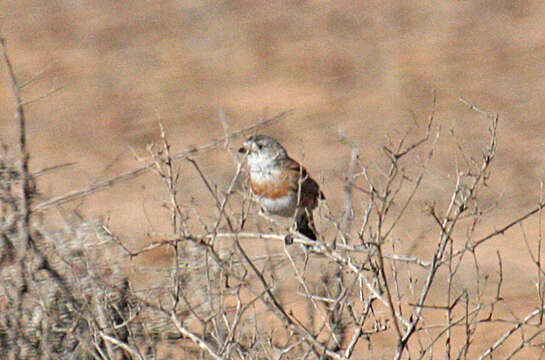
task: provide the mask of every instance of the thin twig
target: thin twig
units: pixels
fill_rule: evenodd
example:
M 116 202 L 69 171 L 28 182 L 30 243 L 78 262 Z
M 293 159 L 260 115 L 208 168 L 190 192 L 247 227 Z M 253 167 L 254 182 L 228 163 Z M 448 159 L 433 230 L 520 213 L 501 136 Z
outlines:
M 96 192 L 101 191 L 112 186 L 135 178 L 147 172 L 156 165 L 151 163 L 142 167 L 126 172 L 103 181 L 98 182 L 83 189 L 73 191 L 63 195 L 57 196 L 35 205 L 30 209 L 34 212 L 40 212 L 59 205 L 85 197 Z M 220 146 L 226 140 L 224 139 L 218 139 L 196 148 L 190 148 L 172 156 L 172 160 L 179 160 L 183 159 L 210 151 Z M 267 119 L 262 120 L 252 125 L 232 133 L 231 138 L 235 138 L 264 127 L 269 126 L 285 117 L 290 111 L 286 111 Z
M 19 233 L 21 238 L 21 242 L 18 250 L 20 260 L 24 255 L 31 242 L 30 233 L 30 196 L 29 192 L 30 186 L 30 178 L 28 166 L 29 156 L 27 149 L 26 134 L 26 121 L 23 103 L 21 99 L 19 86 L 11 62 L 7 53 L 5 38 L 0 38 L 1 55 L 6 66 L 10 80 L 13 94 L 15 100 L 16 108 L 15 119 L 18 125 L 19 139 L 18 143 L 19 147 L 19 169 L 21 180 L 20 184 L 21 218 L 19 229 Z
M 213 346 L 189 330 L 184 326 L 182 324 L 173 310 L 170 314 L 170 319 L 175 326 L 178 331 L 184 336 L 188 338 L 215 359 L 218 360 L 224 360 L 225 358 L 219 355 L 213 347 Z

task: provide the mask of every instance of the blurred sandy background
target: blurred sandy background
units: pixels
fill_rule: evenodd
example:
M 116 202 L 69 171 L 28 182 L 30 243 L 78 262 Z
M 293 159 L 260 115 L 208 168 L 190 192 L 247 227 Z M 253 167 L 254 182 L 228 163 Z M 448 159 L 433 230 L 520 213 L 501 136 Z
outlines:
M 500 114 L 499 147 L 492 180 L 482 202 L 500 205 L 482 224 L 483 234 L 532 208 L 539 201 L 540 181 L 545 175 L 543 160 L 545 123 L 542 112 L 545 102 L 545 3 L 537 1 L 286 1 L 149 1 L 20 0 L 0 2 L 1 33 L 5 37 L 19 82 L 41 77 L 23 89 L 23 99 L 30 100 L 58 88 L 52 95 L 26 106 L 32 171 L 67 162 L 77 162 L 73 167 L 39 178 L 43 198 L 59 195 L 142 165 L 135 160 L 130 149 L 145 155 L 145 144 L 159 140 L 156 113 L 162 118 L 174 153 L 224 135 L 217 113 L 222 108 L 233 131 L 259 119 L 292 109 L 290 116 L 263 131 L 278 138 L 321 182 L 332 210 L 342 211 L 343 177 L 348 166 L 350 148 L 339 140 L 340 133 L 360 146 L 362 164 L 372 166 L 382 155 L 381 146 L 416 124 L 423 126 L 432 107 L 433 89 L 437 92 L 436 122 L 445 134 L 420 201 L 443 201 L 453 185 L 457 142 L 475 153 L 485 144 L 488 122 L 459 101 L 460 96 L 485 109 Z M 166 198 L 162 184 L 150 174 L 65 206 L 64 210 L 78 209 L 84 216 L 106 217 L 113 230 L 127 242 L 135 245 L 146 241 L 146 233 L 167 230 L 168 217 L 160 202 Z M 506 275 L 503 311 L 514 318 L 525 314 L 535 303 L 534 269 L 530 265 L 519 227 L 484 248 L 483 268 L 494 270 L 496 249 L 502 252 Z M 236 168 L 230 154 L 221 148 L 198 158 L 203 170 L 219 188 L 226 186 Z M 14 145 L 16 138 L 12 96 L 4 69 L 0 76 L 0 141 Z M 397 234 L 410 252 L 425 256 L 431 227 L 411 215 Z M 180 197 L 202 203 L 211 202 L 196 174 L 187 163 L 181 163 Z M 491 328 L 483 335 L 481 350 L 501 333 Z M 529 238 L 536 237 L 536 220 L 524 224 Z

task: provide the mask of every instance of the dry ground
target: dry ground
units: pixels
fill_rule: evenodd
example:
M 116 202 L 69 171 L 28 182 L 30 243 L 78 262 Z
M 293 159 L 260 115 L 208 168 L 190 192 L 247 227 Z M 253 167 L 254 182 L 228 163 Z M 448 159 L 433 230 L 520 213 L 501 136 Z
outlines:
M 432 107 L 433 91 L 437 91 L 436 124 L 442 127 L 442 137 L 423 190 L 395 234 L 405 252 L 426 257 L 434 238 L 432 221 L 421 214 L 426 201 L 444 205 L 453 184 L 457 162 L 463 161 L 456 148 L 459 143 L 477 158 L 489 128 L 484 118 L 459 101 L 460 96 L 485 109 L 500 114 L 499 148 L 491 182 L 482 199 L 484 205 L 498 205 L 481 223 L 482 234 L 503 225 L 538 204 L 543 176 L 545 77 L 545 3 L 537 1 L 337 1 L 331 2 L 309 1 L 271 2 L 259 1 L 54 1 L 8 0 L 0 3 L 1 33 L 6 39 L 18 78 L 22 82 L 40 75 L 41 79 L 24 88 L 23 99 L 33 99 L 53 89 L 59 90 L 27 106 L 28 132 L 32 171 L 71 161 L 77 164 L 39 179 L 43 199 L 59 195 L 142 165 L 134 159 L 132 151 L 145 155 L 145 145 L 158 139 L 156 113 L 163 119 L 174 153 L 224 135 L 217 113 L 222 108 L 232 129 L 244 127 L 262 117 L 293 109 L 289 116 L 263 131 L 278 138 L 320 180 L 330 209 L 340 215 L 344 197 L 343 186 L 351 149 L 340 137 L 359 145 L 361 164 L 372 168 L 385 162 L 381 147 L 416 124 L 423 126 Z M 106 217 L 112 230 L 133 247 L 148 243 L 148 233 L 168 231 L 168 214 L 161 206 L 165 196 L 162 184 L 150 173 L 62 207 L 65 212 L 76 209 L 85 217 Z M 500 306 L 505 317 L 518 318 L 535 306 L 535 270 L 530 264 L 520 227 L 482 248 L 482 268 L 494 276 L 497 249 L 504 259 L 504 301 Z M 223 190 L 236 169 L 230 154 L 221 147 L 197 158 L 206 175 Z M 213 203 L 190 164 L 181 163 L 180 199 L 205 208 Z M 14 145 L 16 137 L 9 84 L 3 70 L 0 79 L 0 141 Z M 488 327 L 473 350 L 478 354 L 505 330 Z M 138 264 L 168 264 L 168 254 L 156 253 Z M 538 229 L 534 218 L 523 225 L 528 237 L 535 239 Z M 539 348 L 522 351 L 520 359 L 539 356 Z M 61 220 L 58 209 L 47 212 L 53 222 Z M 385 346 L 385 359 L 395 350 Z

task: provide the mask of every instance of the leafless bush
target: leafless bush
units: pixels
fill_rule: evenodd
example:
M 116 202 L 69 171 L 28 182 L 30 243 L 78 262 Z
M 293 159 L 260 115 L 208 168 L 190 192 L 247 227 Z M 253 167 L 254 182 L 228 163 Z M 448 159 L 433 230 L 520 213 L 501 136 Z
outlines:
M 435 228 L 425 231 L 436 235 L 430 257 L 413 256 L 401 251 L 398 227 L 411 208 L 423 206 L 415 201 L 431 171 L 430 162 L 439 145 L 440 128 L 434 124 L 435 99 L 427 124 L 402 134 L 384 146 L 383 159 L 377 161 L 372 169 L 360 163 L 357 145 L 351 144 L 342 211 L 338 214 L 322 203 L 318 223 L 324 230 L 316 243 L 292 231 L 295 242 L 308 247 L 284 246 L 284 238 L 291 228 L 261 213 L 266 230 L 258 231 L 250 224 L 258 215 L 245 183 L 243 160 L 232 152 L 236 170 L 229 185 L 217 186 L 200 167 L 196 156 L 221 146 L 231 152 L 233 139 L 280 119 L 284 114 L 232 133 L 222 113 L 220 117 L 226 137 L 179 154 L 172 154 L 165 130 L 160 126 L 162 142 L 149 147 L 144 166 L 93 186 L 42 202 L 35 200 L 34 174 L 29 173 L 25 134 L 25 116 L 19 88 L 2 40 L 3 59 L 10 76 L 15 97 L 20 137 L 17 157 L 5 149 L 0 156 L 0 274 L 0 346 L 3 358 L 16 359 L 52 358 L 103 359 L 156 359 L 170 346 L 181 358 L 224 359 L 285 359 L 446 358 L 491 357 L 509 340 L 523 334 L 504 354 L 509 359 L 526 347 L 541 346 L 543 307 L 543 269 L 541 265 L 541 239 L 527 239 L 530 262 L 536 266 L 537 307 L 517 322 L 495 313 L 495 306 L 502 301 L 503 270 L 501 252 L 492 255 L 497 258 L 496 277 L 484 279 L 480 269 L 480 246 L 542 210 L 542 204 L 484 236 L 477 237 L 481 217 L 490 210 L 481 206 L 480 195 L 489 180 L 497 146 L 498 116 L 487 113 L 466 102 L 471 109 L 480 112 L 489 129 L 479 159 L 459 148 L 463 160 L 453 172 L 455 179 L 446 205 L 429 200 L 419 215 L 432 220 Z M 53 206 L 85 196 L 151 170 L 163 181 L 170 215 L 171 231 L 141 249 L 129 248 L 100 221 L 89 221 L 74 214 L 68 218 L 65 228 L 51 230 L 40 214 Z M 172 265 L 154 273 L 154 287 L 137 288 L 126 271 L 132 259 L 158 247 L 168 247 L 173 253 Z M 209 209 L 180 203 L 178 192 L 182 186 L 175 162 L 180 159 L 195 170 L 214 205 L 214 216 Z M 490 323 L 505 327 L 505 333 L 488 344 L 488 349 L 478 354 L 472 351 L 479 328 Z M 455 286 L 467 265 L 475 272 L 468 287 Z M 260 242 L 271 244 L 256 251 L 246 244 Z

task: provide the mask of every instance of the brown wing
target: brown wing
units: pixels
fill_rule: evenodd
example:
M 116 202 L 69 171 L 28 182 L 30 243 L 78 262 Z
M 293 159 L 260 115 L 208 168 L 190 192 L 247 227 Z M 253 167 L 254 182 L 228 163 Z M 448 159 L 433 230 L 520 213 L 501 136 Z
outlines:
M 301 188 L 301 193 L 300 198 L 302 207 L 313 209 L 317 206 L 318 199 L 324 199 L 323 194 L 320 190 L 318 183 L 307 173 L 306 169 L 294 160 L 290 158 L 287 158 L 289 173 L 292 178 L 290 182 L 293 184 L 293 190 L 298 193 L 299 189 L 299 179 L 302 179 Z

